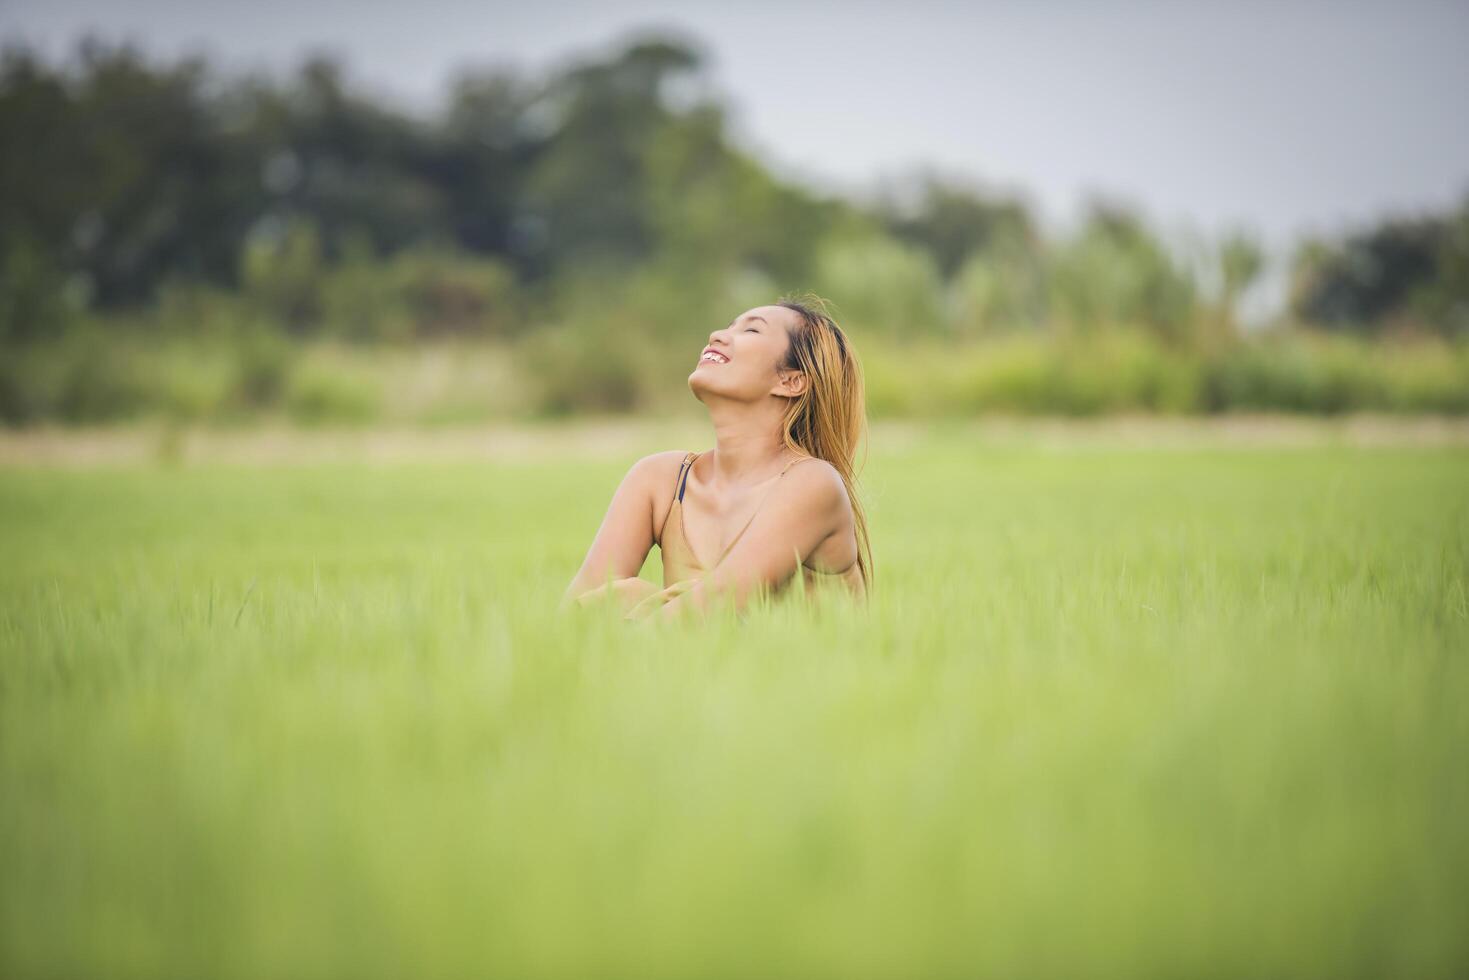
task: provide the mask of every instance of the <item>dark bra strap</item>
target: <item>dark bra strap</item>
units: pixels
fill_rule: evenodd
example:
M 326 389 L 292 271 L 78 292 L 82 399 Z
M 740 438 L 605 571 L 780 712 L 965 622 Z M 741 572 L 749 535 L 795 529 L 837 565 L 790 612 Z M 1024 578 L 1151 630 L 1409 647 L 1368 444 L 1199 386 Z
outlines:
M 693 461 L 699 453 L 689 452 L 686 456 L 680 470 L 679 480 L 677 486 L 677 498 L 680 502 L 683 500 L 688 474 L 691 470 Z
M 671 502 L 663 523 L 663 530 L 666 530 L 668 519 L 671 515 L 674 504 L 681 501 L 683 496 L 683 487 L 686 482 L 687 472 L 691 467 L 691 462 L 698 454 L 689 450 L 680 466 L 680 470 L 676 482 L 676 493 L 674 498 Z M 655 537 L 655 542 L 662 548 L 661 533 Z

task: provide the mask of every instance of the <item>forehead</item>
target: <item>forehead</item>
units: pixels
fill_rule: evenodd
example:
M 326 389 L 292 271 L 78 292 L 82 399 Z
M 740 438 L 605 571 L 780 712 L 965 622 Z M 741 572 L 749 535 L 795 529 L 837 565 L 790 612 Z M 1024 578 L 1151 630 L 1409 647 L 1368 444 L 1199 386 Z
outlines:
M 778 326 L 783 326 L 788 330 L 794 329 L 798 323 L 798 318 L 795 312 L 785 307 L 777 305 L 770 305 L 751 308 L 737 316 L 735 322 L 740 322 L 748 319 L 761 318 L 771 325 Z

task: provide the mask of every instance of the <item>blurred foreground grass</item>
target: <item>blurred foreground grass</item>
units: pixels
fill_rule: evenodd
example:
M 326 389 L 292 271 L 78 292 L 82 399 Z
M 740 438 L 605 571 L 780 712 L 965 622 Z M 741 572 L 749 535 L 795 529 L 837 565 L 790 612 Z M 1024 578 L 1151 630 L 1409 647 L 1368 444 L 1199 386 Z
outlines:
M 770 608 L 743 625 L 645 631 L 593 616 L 558 621 L 553 604 L 579 563 L 627 460 L 0 469 L 0 971 L 4 976 L 1008 976 L 1462 976 L 1469 967 L 1469 494 L 1469 454 L 1461 448 L 1228 448 L 1168 451 L 984 443 L 937 431 L 894 449 L 876 445 L 867 471 L 878 577 L 869 617 Z

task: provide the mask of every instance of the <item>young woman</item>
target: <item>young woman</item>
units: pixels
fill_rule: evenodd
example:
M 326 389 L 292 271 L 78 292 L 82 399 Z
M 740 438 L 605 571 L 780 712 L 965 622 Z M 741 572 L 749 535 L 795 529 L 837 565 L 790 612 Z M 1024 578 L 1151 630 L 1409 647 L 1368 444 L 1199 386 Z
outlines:
M 788 587 L 798 572 L 806 589 L 845 589 L 865 601 L 873 564 L 865 515 L 855 492 L 854 453 L 866 424 L 862 372 L 851 343 L 817 300 L 786 299 L 747 311 L 710 337 L 687 381 L 692 392 L 708 408 L 715 433 L 715 448 L 701 452 L 665 451 L 638 459 L 619 485 L 584 562 L 562 598 L 562 608 L 612 600 L 631 619 L 669 619 L 705 611 L 715 600 L 729 600 L 741 611 L 756 593 L 774 594 Z M 662 553 L 664 589 L 636 577 L 655 542 Z

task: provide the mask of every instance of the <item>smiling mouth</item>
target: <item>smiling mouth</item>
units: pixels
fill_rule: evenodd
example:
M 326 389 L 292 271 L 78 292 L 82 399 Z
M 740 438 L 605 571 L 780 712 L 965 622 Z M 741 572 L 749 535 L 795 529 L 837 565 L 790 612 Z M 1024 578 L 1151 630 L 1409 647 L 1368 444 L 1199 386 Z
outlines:
M 700 362 L 708 362 L 720 364 L 728 363 L 729 358 L 716 351 L 705 351 L 700 358 Z

